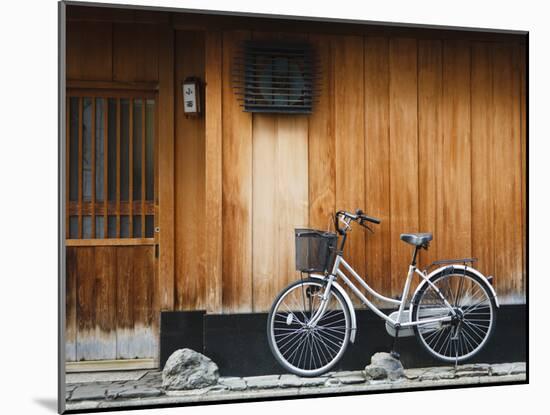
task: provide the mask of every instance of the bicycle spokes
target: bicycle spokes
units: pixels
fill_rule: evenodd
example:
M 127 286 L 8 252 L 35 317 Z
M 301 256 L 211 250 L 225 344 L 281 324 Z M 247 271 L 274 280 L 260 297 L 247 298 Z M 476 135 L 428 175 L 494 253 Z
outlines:
M 338 360 L 346 346 L 349 336 L 349 313 L 343 300 L 335 293 L 329 293 L 326 308 L 314 326 L 308 324 L 321 307 L 324 288 L 322 283 L 313 281 L 303 281 L 291 286 L 283 293 L 270 314 L 270 322 L 271 344 L 278 360 L 289 370 L 301 375 L 311 375 L 324 372 Z

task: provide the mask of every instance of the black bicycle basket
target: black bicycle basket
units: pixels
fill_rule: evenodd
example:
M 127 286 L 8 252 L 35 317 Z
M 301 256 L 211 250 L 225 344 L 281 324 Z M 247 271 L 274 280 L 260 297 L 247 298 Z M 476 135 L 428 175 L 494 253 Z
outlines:
M 327 267 L 330 265 L 332 253 L 335 251 L 337 244 L 337 233 L 323 231 L 312 229 L 295 229 L 296 261 L 296 270 L 302 272 L 309 273 L 316 272 L 323 273 L 327 271 Z

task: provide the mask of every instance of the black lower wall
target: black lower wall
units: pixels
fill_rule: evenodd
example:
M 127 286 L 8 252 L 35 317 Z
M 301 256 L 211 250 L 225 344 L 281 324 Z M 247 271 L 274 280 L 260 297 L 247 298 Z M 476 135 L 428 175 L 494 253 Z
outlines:
M 249 376 L 280 373 L 285 373 L 272 356 L 267 342 L 266 331 L 267 313 L 235 314 L 230 315 L 210 314 L 199 312 L 161 312 L 160 354 L 162 368 L 170 354 L 180 348 L 190 348 L 202 352 L 218 364 L 221 376 Z M 526 305 L 500 306 L 497 315 L 496 329 L 492 338 L 483 351 L 472 359 L 471 363 L 479 362 L 492 363 L 502 362 L 525 361 L 527 346 Z M 357 310 L 357 333 L 355 343 L 349 345 L 343 358 L 334 370 L 359 370 L 369 363 L 371 355 L 379 351 L 389 351 L 393 338 L 386 333 L 384 321 L 369 310 Z M 397 349 L 406 368 L 443 365 L 444 364 L 433 359 L 418 343 L 415 337 L 399 338 Z

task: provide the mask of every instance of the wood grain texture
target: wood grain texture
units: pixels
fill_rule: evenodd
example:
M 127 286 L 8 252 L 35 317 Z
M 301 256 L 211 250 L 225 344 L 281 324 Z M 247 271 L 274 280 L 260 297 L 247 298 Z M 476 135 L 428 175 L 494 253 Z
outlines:
M 231 80 L 232 60 L 236 49 L 242 41 L 251 37 L 249 32 L 236 31 L 223 33 L 223 159 L 222 176 L 223 196 L 222 200 L 223 236 L 223 295 L 222 300 L 224 312 L 251 311 L 253 302 L 252 295 L 252 119 L 251 114 L 242 111 L 231 88 Z
M 418 157 L 417 116 L 417 45 L 414 39 L 391 38 L 389 48 L 390 88 L 389 118 L 390 122 L 390 163 L 391 261 L 392 295 L 396 296 L 401 294 L 402 289 L 406 275 L 407 266 L 410 262 L 412 247 L 399 239 L 401 233 L 418 231 Z
M 281 289 L 279 280 L 284 276 L 279 275 L 279 261 L 281 257 L 282 248 L 279 243 L 279 230 L 280 218 L 276 208 L 279 194 L 277 186 L 280 167 L 278 163 L 278 149 L 277 116 L 260 114 L 254 114 L 252 127 L 253 133 L 253 206 L 252 227 L 253 233 L 252 264 L 254 307 L 255 311 L 270 306 L 274 295 Z
M 174 183 L 176 191 L 174 192 L 175 206 L 175 308 L 179 310 L 200 309 L 206 308 L 206 294 L 205 253 L 204 248 L 206 231 L 205 224 L 210 222 L 207 214 L 205 217 L 205 124 L 204 117 L 188 117 L 184 115 L 182 86 L 185 79 L 190 76 L 197 76 L 204 80 L 204 33 L 177 31 L 176 36 L 176 44 L 175 71 L 176 75 L 175 90 L 175 151 L 174 160 L 175 174 Z
M 353 211 L 364 206 L 365 202 L 364 158 L 365 154 L 364 123 L 364 84 L 363 67 L 364 39 L 360 37 L 339 37 L 334 43 L 334 58 L 337 63 L 334 73 L 335 81 L 334 100 L 336 163 L 336 210 L 344 210 Z M 348 236 L 344 253 L 348 261 L 360 275 L 364 276 L 366 272 L 365 249 L 365 232 L 360 228 L 355 226 L 355 231 Z
M 66 331 L 70 335 L 65 347 L 75 351 L 75 356 L 67 356 L 68 360 L 84 361 L 97 360 L 147 358 L 156 358 L 158 351 L 158 321 L 159 316 L 154 296 L 154 248 L 150 246 L 127 247 L 119 246 L 106 246 L 102 247 L 67 247 L 68 304 L 75 304 L 69 308 L 67 325 L 76 329 Z
M 280 220 L 277 211 L 277 204 L 279 196 L 277 187 L 280 168 L 284 167 L 278 165 L 278 122 L 279 116 L 275 114 L 262 114 L 252 114 L 252 265 L 253 311 L 262 311 L 270 307 L 274 295 L 282 288 L 280 280 L 286 281 L 285 277 L 279 274 L 279 261 L 284 248 L 279 243 L 279 228 Z M 251 33 L 254 40 L 278 39 L 278 33 L 261 33 Z
M 160 29 L 158 25 L 146 24 L 114 24 L 113 29 L 113 81 L 136 82 L 157 81 L 159 77 L 159 63 Z
M 367 234 L 366 256 L 367 262 L 367 275 L 366 282 L 373 288 L 381 293 L 389 295 L 391 291 L 391 246 L 390 183 L 390 148 L 389 133 L 390 129 L 389 112 L 389 40 L 385 38 L 365 38 L 364 68 L 365 90 L 365 213 L 382 220 L 381 224 L 372 226 L 376 234 Z
M 206 82 L 205 103 L 205 209 L 210 219 L 209 237 L 205 240 L 206 260 L 206 284 L 207 311 L 212 312 L 222 312 L 222 235 L 223 231 L 222 214 L 222 90 L 222 39 L 221 32 L 207 32 L 205 36 L 205 76 Z
M 518 54 L 516 63 L 519 67 L 520 97 L 520 120 L 521 124 L 520 128 L 521 148 L 521 168 L 522 220 L 522 296 L 526 297 L 527 291 L 527 234 L 528 230 L 527 217 L 527 191 L 528 187 L 527 180 L 528 177 L 527 166 L 527 96 L 526 96 L 528 88 L 527 81 L 527 56 L 526 45 L 523 43 L 517 46 Z
M 77 265 L 67 266 L 68 270 L 74 269 L 76 273 L 77 289 L 77 331 L 76 360 L 95 360 L 115 358 L 116 352 L 115 291 L 113 290 L 115 273 L 112 248 L 99 248 L 84 247 L 71 249 L 78 250 L 75 257 L 71 257 Z
M 437 204 L 440 182 L 440 173 L 442 165 L 441 156 L 442 131 L 441 118 L 442 90 L 442 42 L 436 41 L 418 41 L 418 160 L 419 228 L 420 232 L 430 232 L 434 235 L 428 251 L 421 251 L 419 265 L 427 266 L 437 259 L 438 255 L 437 249 L 439 236 L 437 228 L 438 202 Z
M 308 133 L 308 162 L 309 210 L 309 227 L 324 230 L 334 230 L 332 218 L 336 209 L 336 164 L 335 157 L 336 151 L 334 117 L 334 64 L 333 37 L 321 35 L 310 35 L 309 40 L 317 54 L 319 59 L 321 71 L 319 102 L 314 105 L 313 113 L 309 116 Z
M 174 291 L 175 287 L 174 278 L 174 96 L 174 32 L 169 26 L 161 30 L 161 44 L 159 52 L 159 77 L 158 124 L 158 225 L 160 229 L 159 238 L 158 285 L 155 291 L 159 293 L 159 305 L 161 310 L 174 310 Z
M 438 220 L 437 224 L 438 236 L 438 257 L 445 258 L 470 257 L 471 252 L 471 171 L 470 102 L 470 50 L 468 42 L 456 41 L 445 41 L 443 47 L 443 99 L 442 106 L 443 140 L 440 158 L 442 164 L 441 173 L 441 203 L 438 207 Z
M 66 251 L 66 301 L 65 344 L 66 361 L 75 361 L 77 358 L 76 345 L 77 347 L 77 265 L 75 253 L 73 249 L 68 248 Z
M 273 216 L 277 221 L 277 228 L 278 232 L 276 242 L 279 247 L 277 274 L 275 289 L 272 294 L 276 294 L 285 286 L 299 278 L 299 274 L 295 269 L 295 252 L 294 229 L 307 227 L 308 221 L 308 117 L 299 115 L 278 115 L 277 120 L 277 138 L 276 165 L 278 169 L 277 174 L 275 211 Z M 272 300 L 258 305 L 258 309 L 269 310 Z
M 495 166 L 495 148 L 497 141 L 494 132 L 494 116 L 487 116 L 487 108 L 494 108 L 493 99 L 493 75 L 494 71 L 492 45 L 487 43 L 473 43 L 472 48 L 472 70 L 471 89 L 472 117 L 471 121 L 472 131 L 472 255 L 479 259 L 478 265 L 480 270 L 487 275 L 495 275 L 495 249 L 499 242 L 495 240 L 494 225 L 495 213 L 497 209 L 494 198 Z
M 494 190 L 495 204 L 499 208 L 495 210 L 495 239 L 498 243 L 498 247 L 495 253 L 495 280 L 498 291 L 501 295 L 513 297 L 516 293 L 521 293 L 522 259 L 521 192 L 521 149 L 520 126 L 520 92 L 519 73 L 514 70 L 513 53 L 513 44 L 497 44 L 493 51 L 494 66 L 493 71 L 494 133 L 496 144 L 494 151 L 495 169 L 495 186 Z M 500 208 L 506 205 L 506 209 Z
M 93 80 L 112 81 L 112 52 L 113 48 L 112 41 L 112 24 L 103 22 L 69 22 L 67 25 L 67 80 Z

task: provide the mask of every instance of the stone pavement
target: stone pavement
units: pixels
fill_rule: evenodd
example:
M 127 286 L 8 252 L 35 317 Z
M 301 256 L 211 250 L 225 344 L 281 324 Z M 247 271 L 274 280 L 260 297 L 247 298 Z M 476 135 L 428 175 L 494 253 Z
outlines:
M 303 378 L 288 374 L 250 377 L 221 377 L 217 385 L 201 389 L 182 391 L 165 391 L 162 387 L 162 373 L 158 371 L 150 371 L 140 374 L 139 379 L 123 376 L 118 378 L 131 380 L 98 381 L 99 377 L 97 373 L 86 383 L 85 376 L 78 378 L 79 383 L 66 383 L 66 410 L 82 410 L 150 405 L 170 405 L 227 400 L 264 398 L 269 397 L 287 397 L 299 395 L 311 395 L 391 390 L 479 384 L 521 382 L 526 380 L 526 366 L 525 362 L 495 364 L 472 364 L 452 366 L 412 369 L 405 369 L 405 377 L 395 381 L 385 380 L 367 381 L 363 371 L 332 372 L 317 378 Z M 106 378 L 117 378 L 111 374 L 105 374 Z

